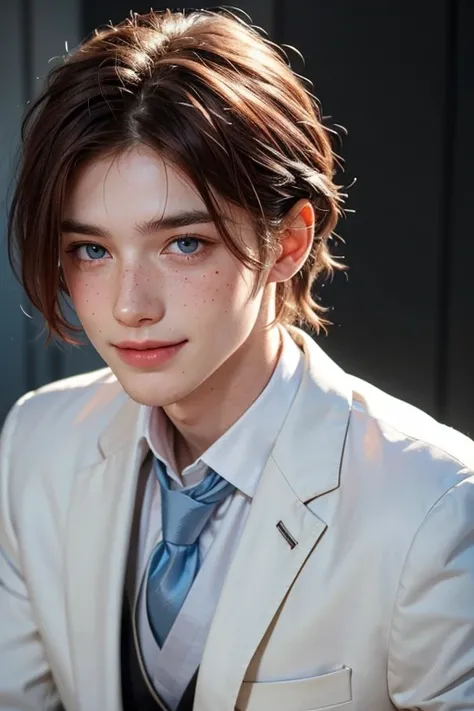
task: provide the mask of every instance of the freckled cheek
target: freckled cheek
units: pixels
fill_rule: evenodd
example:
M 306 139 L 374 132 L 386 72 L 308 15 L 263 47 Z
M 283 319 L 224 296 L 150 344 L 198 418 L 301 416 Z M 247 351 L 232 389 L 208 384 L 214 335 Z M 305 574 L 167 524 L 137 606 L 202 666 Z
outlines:
M 169 282 L 166 292 L 170 303 L 196 313 L 197 318 L 204 320 L 207 314 L 216 313 L 220 311 L 228 311 L 233 304 L 240 304 L 242 300 L 239 295 L 240 284 L 236 282 L 235 275 L 227 275 L 217 271 L 203 273 L 197 277 L 193 276 L 185 276 L 176 274 L 176 279 Z
M 239 273 L 233 270 L 226 273 L 225 271 L 215 273 L 210 281 L 211 298 L 220 302 L 227 309 L 229 308 L 240 309 L 244 307 L 251 295 L 252 289 L 251 281 Z
M 77 278 L 69 279 L 68 283 L 71 300 L 75 310 L 80 320 L 84 322 L 96 318 L 106 308 L 109 297 L 109 290 L 106 283 L 84 276 Z

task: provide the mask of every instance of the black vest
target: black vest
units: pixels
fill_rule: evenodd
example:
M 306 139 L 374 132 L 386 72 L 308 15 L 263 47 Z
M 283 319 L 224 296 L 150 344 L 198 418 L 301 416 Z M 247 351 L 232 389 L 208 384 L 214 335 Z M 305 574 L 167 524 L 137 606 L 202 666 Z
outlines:
M 125 579 L 122 609 L 121 636 L 121 671 L 122 701 L 123 711 L 161 711 L 161 707 L 152 696 L 142 673 L 139 662 L 138 653 L 135 645 L 130 606 L 126 590 L 136 590 L 135 572 L 137 568 L 137 543 L 139 536 L 139 524 L 147 478 L 147 467 L 142 465 L 137 485 L 137 488 Z M 192 711 L 194 700 L 197 675 L 197 671 L 185 691 L 176 711 Z M 167 709 L 166 704 L 161 700 L 163 709 Z
M 122 701 L 123 711 L 162 711 L 150 693 L 146 682 L 143 677 L 139 663 L 137 651 L 135 647 L 130 608 L 126 595 L 124 595 L 122 614 L 121 637 L 121 663 Z M 178 706 L 177 711 L 192 711 L 193 707 L 197 675 L 197 671 L 189 684 Z M 163 707 L 166 708 L 166 704 L 162 702 Z

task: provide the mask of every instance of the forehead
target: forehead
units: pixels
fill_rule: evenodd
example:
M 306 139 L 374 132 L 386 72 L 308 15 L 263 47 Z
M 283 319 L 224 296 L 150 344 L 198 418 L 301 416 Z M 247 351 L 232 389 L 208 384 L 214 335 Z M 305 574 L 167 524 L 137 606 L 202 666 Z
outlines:
M 150 148 L 143 145 L 136 145 L 119 154 L 99 156 L 90 160 L 80 167 L 71 179 L 67 192 L 64 211 L 66 216 L 71 217 L 81 215 L 81 219 L 109 220 L 113 214 L 119 219 L 128 219 L 139 213 L 141 217 L 150 211 L 156 216 L 181 209 L 204 209 L 205 205 L 202 198 L 190 179 L 180 169 L 166 161 Z

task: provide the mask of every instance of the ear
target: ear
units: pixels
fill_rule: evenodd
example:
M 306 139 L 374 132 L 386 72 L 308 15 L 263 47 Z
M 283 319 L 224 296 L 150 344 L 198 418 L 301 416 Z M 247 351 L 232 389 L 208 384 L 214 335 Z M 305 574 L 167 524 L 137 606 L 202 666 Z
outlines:
M 313 243 L 315 224 L 315 212 L 310 200 L 300 199 L 293 207 L 285 217 L 282 224 L 279 240 L 280 253 L 270 270 L 266 282 L 283 282 L 292 278 L 304 264 L 310 252 Z

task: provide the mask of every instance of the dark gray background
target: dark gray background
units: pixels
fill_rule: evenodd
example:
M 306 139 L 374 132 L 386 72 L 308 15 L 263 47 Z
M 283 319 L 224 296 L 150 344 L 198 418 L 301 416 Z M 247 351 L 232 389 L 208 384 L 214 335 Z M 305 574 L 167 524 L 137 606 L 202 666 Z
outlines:
M 347 170 L 338 179 L 346 185 L 358 179 L 349 192 L 348 207 L 357 211 L 342 222 L 338 231 L 346 243 L 341 250 L 350 266 L 348 279 L 341 274 L 321 291 L 324 303 L 334 306 L 330 336 L 320 338 L 321 345 L 349 371 L 423 408 L 441 420 L 474 436 L 473 377 L 474 349 L 471 314 L 474 306 L 471 272 L 474 256 L 470 209 L 474 196 L 472 124 L 474 120 L 473 76 L 474 72 L 474 2 L 467 0 L 243 0 L 238 5 L 270 33 L 272 39 L 298 47 L 306 58 L 305 68 L 295 58 L 295 68 L 312 79 L 326 115 L 349 130 L 341 149 Z M 1 62 L 0 193 L 5 194 L 11 175 L 12 157 L 23 105 L 37 91 L 51 56 L 63 53 L 66 39 L 71 47 L 100 24 L 122 20 L 131 10 L 130 0 L 20 0 L 3 8 L 0 29 Z M 2 256 L 0 267 L 2 338 L 0 419 L 18 395 L 47 381 L 102 365 L 90 348 L 60 350 L 55 346 L 45 349 L 40 317 L 26 318 L 21 309 L 31 313 Z M 132 9 L 139 12 L 149 10 L 149 2 L 136 2 Z M 4 207 L 0 227 L 4 231 Z

